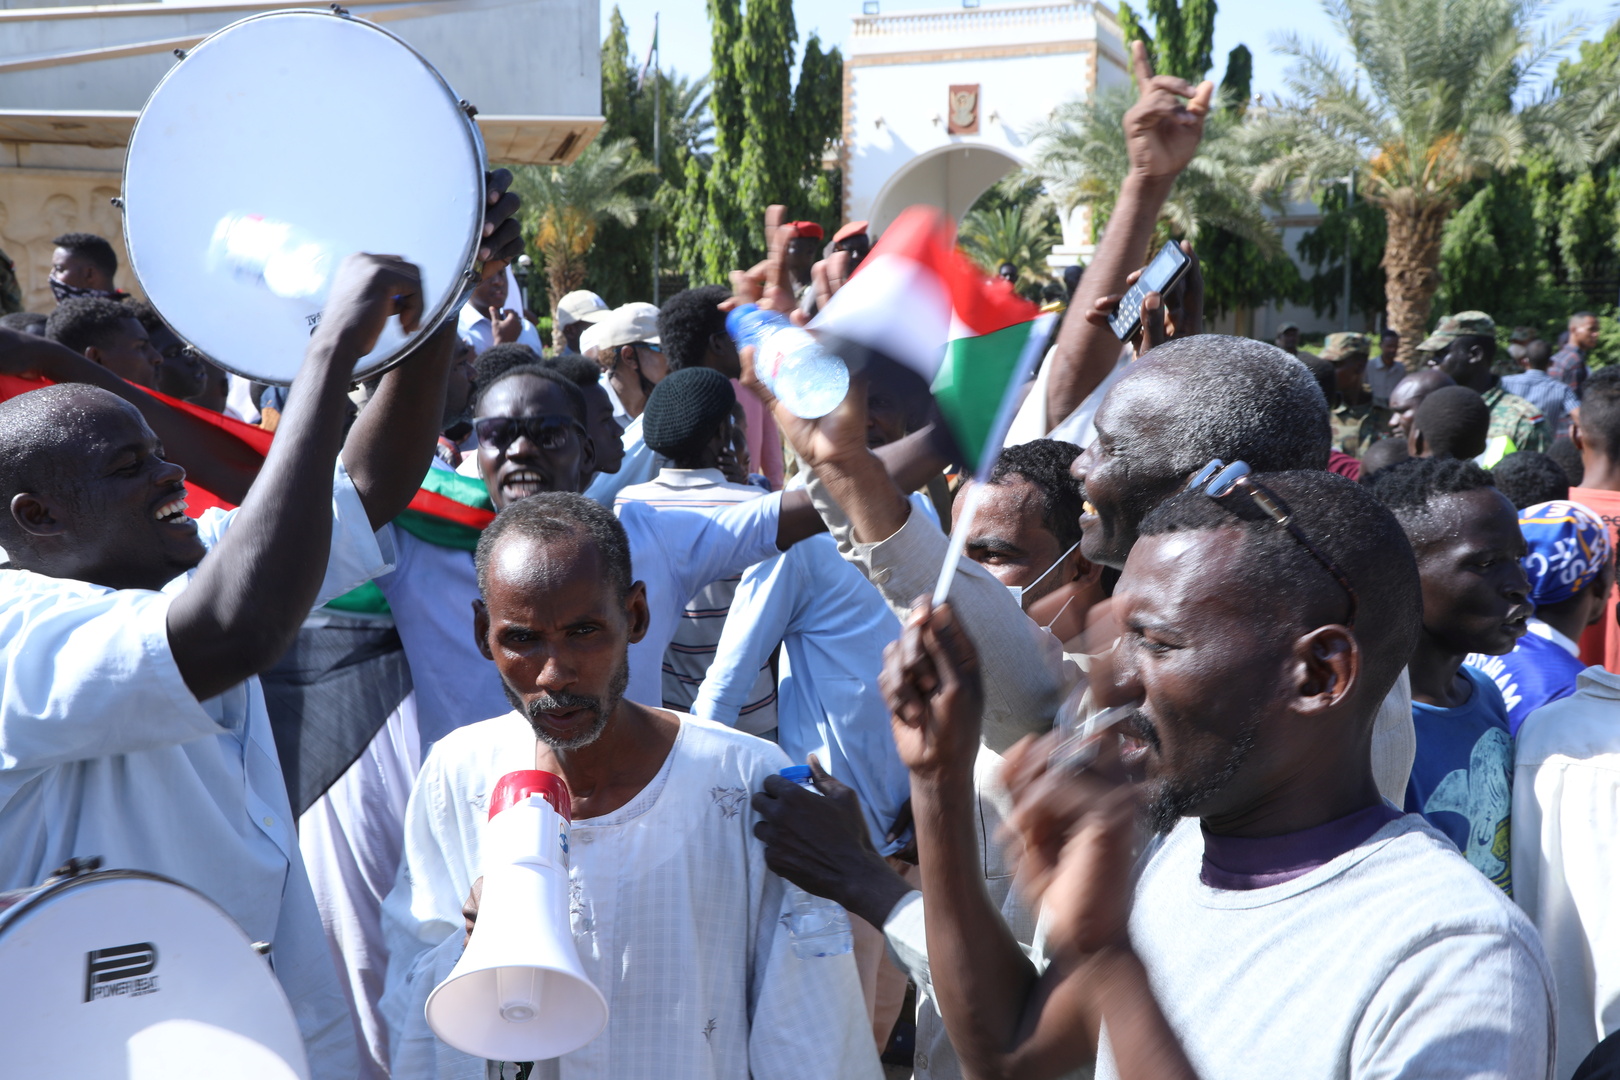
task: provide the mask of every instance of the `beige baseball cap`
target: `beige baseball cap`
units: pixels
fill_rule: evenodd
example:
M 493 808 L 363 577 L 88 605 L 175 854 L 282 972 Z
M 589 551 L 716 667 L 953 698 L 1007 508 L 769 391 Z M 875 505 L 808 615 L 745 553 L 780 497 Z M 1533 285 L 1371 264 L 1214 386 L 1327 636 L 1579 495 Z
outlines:
M 638 343 L 643 343 L 655 346 L 660 345 L 658 322 L 659 308 L 653 304 L 642 302 L 632 302 L 615 309 L 596 324 L 600 331 L 594 340 L 598 350 Z
M 579 350 L 581 355 L 596 361 L 599 353 L 601 333 L 603 327 L 603 323 L 597 322 L 587 326 L 582 333 L 579 340 Z
M 580 321 L 595 323 L 606 317 L 612 310 L 599 295 L 587 290 L 575 290 L 562 297 L 556 306 L 555 320 L 560 329 Z

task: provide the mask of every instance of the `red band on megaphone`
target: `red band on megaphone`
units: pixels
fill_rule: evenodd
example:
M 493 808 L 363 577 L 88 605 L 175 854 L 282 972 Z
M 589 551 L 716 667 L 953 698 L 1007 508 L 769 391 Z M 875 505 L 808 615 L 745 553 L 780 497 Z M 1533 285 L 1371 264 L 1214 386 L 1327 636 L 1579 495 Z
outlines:
M 521 770 L 506 774 L 498 782 L 489 799 L 489 818 L 493 818 L 500 812 L 534 794 L 541 795 L 566 820 L 571 821 L 571 805 L 569 792 L 563 780 L 555 774 L 539 770 Z

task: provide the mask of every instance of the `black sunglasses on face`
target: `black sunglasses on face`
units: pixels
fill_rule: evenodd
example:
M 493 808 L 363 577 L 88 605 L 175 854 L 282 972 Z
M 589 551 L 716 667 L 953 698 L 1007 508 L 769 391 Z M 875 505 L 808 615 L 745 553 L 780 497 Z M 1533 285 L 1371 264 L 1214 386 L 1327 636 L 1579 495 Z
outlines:
M 1198 491 L 1218 501 L 1236 492 L 1244 494 L 1269 518 L 1288 532 L 1335 580 L 1346 593 L 1349 601 L 1345 626 L 1353 629 L 1359 605 L 1359 598 L 1347 575 L 1311 541 L 1299 527 L 1293 523 L 1291 512 L 1281 498 L 1251 477 L 1252 469 L 1244 462 L 1238 461 L 1228 465 L 1218 457 L 1190 476 L 1182 491 Z
M 558 450 L 565 446 L 571 433 L 584 437 L 584 427 L 571 416 L 555 414 L 515 417 L 486 417 L 473 419 L 473 427 L 480 445 L 488 446 L 498 451 L 504 451 L 522 435 L 541 450 Z

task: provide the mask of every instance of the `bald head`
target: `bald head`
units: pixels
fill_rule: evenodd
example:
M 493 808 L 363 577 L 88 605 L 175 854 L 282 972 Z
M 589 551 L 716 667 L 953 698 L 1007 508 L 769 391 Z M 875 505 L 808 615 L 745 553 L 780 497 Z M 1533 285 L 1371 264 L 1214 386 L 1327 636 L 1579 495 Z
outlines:
M 8 505 L 12 497 L 22 492 L 47 492 L 68 499 L 79 498 L 78 483 L 88 461 L 87 448 L 105 439 L 111 429 L 132 423 L 144 428 L 144 421 L 132 405 L 108 391 L 80 384 L 55 384 L 0 402 L 0 490 Z M 8 532 L 16 526 L 7 515 L 0 515 Z
M 1438 368 L 1425 368 L 1402 379 L 1391 394 L 1389 405 L 1392 414 L 1390 424 L 1393 433 L 1404 442 L 1408 439 L 1416 410 L 1425 398 L 1439 388 L 1456 386 L 1455 379 Z

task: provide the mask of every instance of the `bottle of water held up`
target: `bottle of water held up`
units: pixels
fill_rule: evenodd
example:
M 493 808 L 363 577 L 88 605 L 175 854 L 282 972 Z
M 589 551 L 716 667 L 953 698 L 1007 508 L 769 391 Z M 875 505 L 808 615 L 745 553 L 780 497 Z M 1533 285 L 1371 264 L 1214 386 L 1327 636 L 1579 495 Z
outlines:
M 220 219 L 211 238 L 207 262 L 210 273 L 223 269 L 242 281 L 263 286 L 277 296 L 292 299 L 324 298 L 337 261 L 329 247 L 296 227 L 255 214 L 232 213 Z
M 784 882 L 790 907 L 788 927 L 794 952 L 801 959 L 841 955 L 852 951 L 852 937 L 847 914 L 842 906 L 831 900 L 815 896 L 789 882 Z M 779 771 L 781 776 L 819 795 L 809 766 L 790 766 Z
M 847 395 L 850 374 L 842 359 L 825 348 L 807 331 L 794 325 L 782 314 L 748 304 L 739 306 L 727 315 L 727 330 L 739 349 L 751 345 L 755 348 L 754 366 L 759 379 L 792 414 L 806 419 L 816 419 L 832 411 Z

